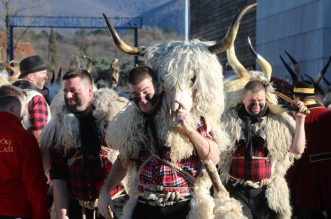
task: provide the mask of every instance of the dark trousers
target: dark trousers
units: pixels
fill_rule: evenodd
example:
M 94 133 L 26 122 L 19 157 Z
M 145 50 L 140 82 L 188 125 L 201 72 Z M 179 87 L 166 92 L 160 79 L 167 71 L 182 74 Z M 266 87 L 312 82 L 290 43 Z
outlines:
M 138 201 L 136 206 L 133 211 L 132 215 L 132 219 L 185 219 L 187 216 L 189 212 L 190 208 L 189 203 L 190 205 L 190 201 L 189 200 L 184 202 L 180 202 L 171 206 L 162 207 L 156 206 L 152 206 L 146 203 L 143 203 Z
M 82 219 L 82 208 L 79 203 L 78 200 L 71 198 L 70 197 L 69 204 L 68 217 L 71 219 Z M 93 219 L 93 211 L 88 209 L 85 209 L 86 219 Z M 96 215 L 96 219 L 103 219 L 105 218 L 100 215 L 98 215 L 97 209 L 95 213 Z
M 242 209 L 245 216 L 250 219 L 272 219 L 276 218 L 276 213 L 268 206 L 268 202 L 266 197 L 265 194 L 266 188 L 265 186 L 261 188 L 255 189 L 248 186 L 246 186 L 238 185 L 234 187 L 232 183 L 232 182 L 229 181 L 226 185 L 226 187 L 232 198 L 234 198 L 239 201 L 243 205 Z

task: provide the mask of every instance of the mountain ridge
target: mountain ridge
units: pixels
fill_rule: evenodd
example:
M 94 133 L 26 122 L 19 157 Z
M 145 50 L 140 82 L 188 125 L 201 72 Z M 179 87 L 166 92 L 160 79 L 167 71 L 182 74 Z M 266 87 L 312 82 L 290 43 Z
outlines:
M 142 17 L 144 27 L 157 27 L 164 30 L 172 30 L 180 35 L 184 35 L 184 0 L 157 0 L 159 1 L 151 0 L 114 0 L 110 1 L 102 0 L 94 0 L 93 2 L 89 0 L 46 0 L 50 7 L 50 16 L 72 16 L 101 17 L 102 13 L 106 14 L 110 17 Z

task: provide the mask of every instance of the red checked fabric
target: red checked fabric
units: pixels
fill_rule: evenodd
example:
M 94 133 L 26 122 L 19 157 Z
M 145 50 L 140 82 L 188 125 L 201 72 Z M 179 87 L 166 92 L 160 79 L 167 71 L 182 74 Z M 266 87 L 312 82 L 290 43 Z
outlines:
M 272 166 L 269 160 L 263 159 L 252 159 L 249 163 L 247 167 L 245 167 L 245 163 L 244 154 L 245 150 L 244 145 L 239 145 L 232 157 L 232 162 L 230 171 L 230 175 L 236 178 L 254 181 L 254 182 L 264 180 L 262 179 L 270 178 L 271 176 L 271 168 Z M 253 137 L 253 145 L 256 146 L 254 157 L 267 157 L 268 152 L 266 147 L 264 147 L 256 141 L 255 141 Z
M 28 105 L 29 116 L 29 120 L 31 125 L 31 130 L 40 130 L 44 128 L 45 125 L 46 127 L 48 116 L 48 111 L 47 104 L 45 100 L 42 96 L 36 96 L 32 98 Z
M 92 156 L 88 158 L 89 162 L 88 167 L 83 165 L 81 153 L 77 154 L 79 158 L 74 161 L 71 165 L 68 165 L 69 158 L 73 157 L 77 150 L 74 148 L 64 154 L 64 148 L 59 149 L 58 147 L 50 147 L 49 151 L 51 160 L 51 166 L 50 175 L 51 179 L 63 179 L 68 181 L 69 190 L 72 196 L 79 199 L 86 200 L 94 200 L 98 198 L 100 190 L 103 185 L 106 178 L 111 169 L 111 164 L 106 157 L 107 156 L 107 152 L 103 150 L 100 151 L 100 156 Z M 120 185 L 111 190 L 109 194 L 112 196 L 118 192 L 123 190 L 123 186 Z
M 159 160 L 155 158 L 153 158 L 143 167 L 143 171 L 140 175 L 139 180 L 140 184 L 145 185 L 154 185 L 163 186 L 164 188 L 162 192 L 165 193 L 172 192 L 187 193 L 191 193 L 193 189 L 192 187 L 193 185 L 180 173 L 176 171 L 170 166 Z M 190 157 L 175 163 L 179 167 L 192 176 L 195 177 L 198 175 L 199 165 L 199 157 L 195 154 Z M 149 156 L 149 152 L 146 147 L 142 146 L 137 162 L 138 169 Z M 200 134 L 210 139 L 212 138 L 207 132 L 206 124 L 202 117 L 200 124 L 197 130 Z M 170 152 L 166 151 L 162 155 L 158 155 L 163 159 L 170 160 L 169 156 Z M 139 186 L 138 189 L 139 192 L 144 192 L 143 186 Z

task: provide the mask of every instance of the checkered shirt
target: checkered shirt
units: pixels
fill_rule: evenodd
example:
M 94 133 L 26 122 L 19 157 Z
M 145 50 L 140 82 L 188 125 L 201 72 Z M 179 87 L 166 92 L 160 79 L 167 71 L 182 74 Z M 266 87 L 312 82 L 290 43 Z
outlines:
M 261 159 L 267 157 L 268 153 L 267 148 L 262 146 L 262 144 L 255 140 L 255 137 L 253 137 L 253 148 L 255 145 L 255 151 L 253 159 L 249 160 L 247 166 L 245 166 L 245 147 L 243 144 L 239 144 L 237 149 L 234 154 L 233 152 L 230 173 L 230 175 L 234 177 L 239 179 L 250 180 L 256 182 L 271 177 L 271 171 L 272 163 L 267 159 Z
M 33 130 L 40 130 L 44 128 L 47 124 L 48 116 L 48 110 L 46 101 L 42 96 L 36 95 L 38 96 L 33 97 L 29 103 L 28 104 L 29 120 L 31 125 L 30 129 Z
M 176 171 L 170 166 L 159 160 L 153 157 L 144 167 L 140 175 L 139 180 L 140 184 L 145 185 L 154 185 L 163 186 L 164 188 L 162 192 L 165 193 L 172 192 L 187 193 L 191 193 L 193 189 L 193 185 L 180 173 Z M 181 160 L 176 162 L 176 166 L 188 173 L 195 178 L 198 174 L 200 165 L 199 164 L 199 157 L 194 153 L 193 155 L 186 159 Z M 146 147 L 142 146 L 137 162 L 138 169 L 150 155 L 149 151 Z M 203 118 L 201 118 L 201 123 L 197 129 L 200 134 L 206 137 L 211 139 L 211 136 L 207 132 L 205 123 Z M 161 158 L 170 161 L 170 151 L 168 150 L 159 155 Z M 142 186 L 138 186 L 138 191 L 142 193 L 144 192 L 144 188 Z
M 88 157 L 88 165 L 83 165 L 82 154 L 73 148 L 65 153 L 63 148 L 54 147 L 50 147 L 49 151 L 51 160 L 50 179 L 60 179 L 67 180 L 69 190 L 72 197 L 77 198 L 83 200 L 94 200 L 98 198 L 100 190 L 103 185 L 106 178 L 111 169 L 111 164 L 107 158 L 107 151 L 101 149 L 100 156 L 92 156 Z M 111 196 L 123 190 L 123 186 L 119 185 L 109 192 Z M 73 158 L 74 160 L 71 165 L 67 163 L 71 163 L 70 158 Z

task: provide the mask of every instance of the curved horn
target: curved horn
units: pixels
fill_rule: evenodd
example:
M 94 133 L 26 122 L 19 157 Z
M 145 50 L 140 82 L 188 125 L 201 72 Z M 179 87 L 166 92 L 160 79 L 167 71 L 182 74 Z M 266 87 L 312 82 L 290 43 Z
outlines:
M 281 55 L 280 54 L 280 58 L 285 67 L 291 76 L 292 80 L 292 84 L 296 83 L 298 80 L 298 76 L 296 72 L 288 65 L 289 64 L 285 62 Z
M 247 6 L 235 16 L 230 26 L 229 27 L 227 32 L 225 36 L 220 42 L 208 47 L 209 51 L 212 53 L 217 54 L 226 51 L 234 42 L 239 28 L 240 22 L 242 18 L 249 10 L 257 5 L 258 4 L 254 3 Z
M 112 74 L 112 84 L 111 86 L 113 89 L 117 87 L 119 80 L 120 69 L 118 63 L 118 59 L 116 58 L 115 57 L 111 64 Z
M 314 80 L 310 75 L 306 74 L 304 74 L 306 78 L 309 78 L 307 79 L 315 85 Z
M 249 37 L 248 36 L 248 41 L 250 48 L 250 50 L 256 59 L 262 70 L 267 80 L 270 81 L 272 73 L 272 68 L 269 62 L 256 52 L 256 51 L 253 47 L 251 43 L 251 41 Z
M 11 66 L 10 63 L 8 63 L 5 65 L 7 72 L 8 70 L 9 76 L 15 75 L 15 74 L 18 70 Z M 12 71 L 12 75 L 11 73 Z
M 60 67 L 58 73 L 57 77 L 57 81 L 60 81 L 61 80 L 62 72 L 62 67 Z
M 50 84 L 54 84 L 55 78 L 55 74 L 54 70 L 51 70 L 52 74 L 52 77 L 50 81 Z
M 285 49 L 285 52 L 288 57 L 291 61 L 294 66 L 294 70 L 298 76 L 299 78 L 300 73 L 301 73 L 299 64 L 298 63 Z
M 86 66 L 85 68 L 91 75 L 92 65 L 92 60 L 88 57 L 84 55 L 83 58 L 86 62 Z
M 142 48 L 134 47 L 127 44 L 123 41 L 121 39 L 118 35 L 115 29 L 106 15 L 103 12 L 103 16 L 105 20 L 109 30 L 113 38 L 113 40 L 117 48 L 123 52 L 130 55 L 136 55 L 143 56 L 144 54 L 144 49 Z
M 20 74 L 20 71 L 16 68 L 12 67 L 11 64 L 14 63 L 14 60 L 11 61 L 5 65 L 5 67 L 8 72 L 9 79 L 8 77 L 8 79 L 11 83 L 11 81 L 15 81 L 19 78 Z
M 216 50 L 217 52 L 221 52 L 225 50 L 222 49 L 226 49 L 227 58 L 229 63 L 239 78 L 249 78 L 249 76 L 248 72 L 245 67 L 241 64 L 237 58 L 235 51 L 234 44 L 241 20 L 244 15 L 252 8 L 256 6 L 256 3 L 247 6 L 241 11 L 236 15 L 231 25 L 230 26 L 228 31 L 226 35 L 220 43 L 215 45 L 219 45 Z M 209 50 L 211 51 L 210 47 Z
M 330 83 L 324 76 L 323 78 L 324 82 L 328 85 L 326 86 L 330 86 L 331 85 L 331 81 Z
M 321 80 L 324 76 L 326 72 L 326 71 L 328 68 L 330 64 L 331 60 L 331 56 L 330 56 L 328 61 L 327 63 L 321 71 L 315 78 L 314 80 L 314 84 L 319 84 Z

